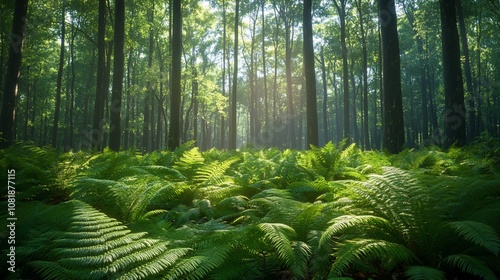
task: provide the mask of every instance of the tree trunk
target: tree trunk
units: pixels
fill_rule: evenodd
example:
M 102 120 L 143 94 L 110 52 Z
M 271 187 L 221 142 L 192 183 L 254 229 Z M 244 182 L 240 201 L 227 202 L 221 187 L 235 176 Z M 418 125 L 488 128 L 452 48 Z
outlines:
M 131 93 L 130 95 L 131 89 L 131 79 L 130 74 L 131 76 L 132 56 L 132 47 L 129 51 L 128 59 L 127 64 L 127 69 L 126 82 L 127 86 L 126 91 L 126 111 L 124 129 L 124 148 L 126 151 L 129 147 L 130 130 L 129 127 L 130 123 Z
M 322 75 L 323 97 L 323 104 L 322 108 L 323 112 L 323 141 L 325 145 L 328 141 L 329 139 L 328 118 L 328 103 L 327 82 L 327 75 L 325 62 L 324 53 L 324 48 L 322 45 L 321 50 L 321 57 L 320 55 L 321 63 Z
M 222 74 L 222 92 L 223 96 L 226 96 L 226 30 L 227 26 L 226 13 L 226 1 L 223 1 L 222 7 L 223 11 L 223 52 L 222 61 L 223 65 Z M 221 115 L 220 126 L 220 148 L 223 149 L 225 148 L 225 119 L 224 115 Z M 194 138 L 197 139 L 197 127 L 195 127 L 195 134 Z M 197 105 L 196 107 L 195 106 L 197 112 Z
M 304 68 L 306 87 L 307 124 L 307 147 L 315 146 L 319 147 L 317 109 L 316 90 L 316 86 L 314 58 L 313 36 L 312 25 L 312 0 L 305 0 L 303 8 L 303 36 Z
M 458 146 L 463 146 L 466 142 L 465 119 L 464 93 L 461 69 L 459 39 L 458 35 L 455 8 L 455 0 L 440 0 L 441 21 L 442 33 L 443 63 L 445 94 L 445 114 L 444 118 L 445 124 L 445 134 L 446 138 L 443 145 L 446 149 L 450 147 L 454 144 Z
M 114 50 L 113 86 L 112 90 L 110 124 L 110 133 L 109 146 L 112 151 L 120 151 L 121 141 L 121 115 L 124 69 L 124 51 L 125 29 L 125 0 L 116 0 L 115 3 Z
M 7 147 L 13 144 L 15 137 L 15 129 L 14 125 L 15 121 L 15 113 L 17 92 L 22 56 L 22 51 L 24 35 L 24 29 L 26 20 L 28 1 L 26 0 L 16 0 L 14 12 L 11 36 L 11 44 L 9 44 L 9 56 L 7 64 L 7 72 L 5 76 L 5 81 L 2 102 L 0 121 L 0 147 Z
M 265 128 L 263 132 L 265 137 L 266 138 L 263 139 L 268 140 L 268 135 L 270 127 L 269 115 L 268 100 L 267 78 L 266 63 L 265 40 L 266 33 L 265 32 L 265 5 L 266 1 L 262 0 L 261 4 L 261 8 L 262 34 L 262 54 L 263 72 L 264 94 L 264 116 L 265 124 L 264 128 Z M 268 145 L 271 144 L 266 142 L 266 143 L 263 143 Z
M 229 138 L 228 149 L 236 149 L 237 127 L 237 112 L 236 108 L 237 100 L 237 85 L 238 63 L 238 36 L 239 14 L 239 0 L 236 0 L 235 14 L 234 31 L 234 54 L 233 77 L 231 105 L 229 134 Z
M 173 0 L 173 8 L 172 12 L 173 18 L 172 51 L 172 64 L 170 106 L 170 122 L 168 142 L 168 148 L 172 151 L 180 145 L 180 137 L 181 133 L 180 128 L 180 116 L 181 94 L 181 67 L 182 45 L 182 19 L 181 0 Z
M 98 50 L 97 77 L 96 96 L 95 100 L 93 121 L 92 140 L 92 148 L 100 150 L 102 148 L 103 134 L 103 128 L 104 106 L 106 88 L 105 81 L 105 76 L 104 72 L 106 71 L 105 62 L 105 40 L 106 18 L 106 0 L 99 0 L 98 32 L 97 46 Z
M 368 113 L 369 115 L 368 106 L 368 75 L 367 70 L 368 72 L 367 59 L 367 47 L 366 36 L 364 26 L 364 21 L 362 9 L 362 1 L 356 1 L 358 12 L 360 27 L 361 38 L 362 50 L 362 65 L 363 87 L 363 120 L 364 118 L 363 126 L 363 131 L 364 145 L 365 149 L 370 150 L 369 124 L 368 120 L 369 118 Z
M 291 66 L 292 60 L 291 31 L 291 25 L 290 20 L 283 16 L 284 23 L 285 27 L 285 60 L 286 82 L 287 80 L 286 92 L 288 103 L 288 114 L 287 119 L 289 128 L 289 132 L 288 136 L 289 138 L 290 148 L 297 148 L 295 113 L 293 96 L 292 85 L 292 70 Z
M 65 5 L 66 4 L 62 3 L 61 27 L 60 51 L 59 64 L 57 79 L 56 92 L 55 109 L 53 122 L 52 137 L 52 146 L 57 148 L 57 139 L 58 129 L 60 110 L 61 97 L 62 81 L 63 70 L 64 64 L 65 42 Z
M 27 72 L 26 76 L 27 80 L 27 86 L 26 105 L 25 109 L 24 130 L 24 138 L 23 136 L 24 141 L 28 141 L 29 139 L 29 124 L 31 101 L 31 96 L 32 94 L 31 89 L 31 85 L 30 81 L 31 75 L 30 66 L 28 66 L 26 72 Z
M 381 26 L 382 48 L 382 109 L 383 131 L 383 148 L 392 153 L 397 153 L 402 151 L 405 140 L 404 129 L 401 83 L 400 70 L 400 61 L 399 42 L 397 28 L 397 18 L 394 1 L 390 0 L 379 0 L 379 21 Z
M 339 15 L 340 20 L 341 36 L 342 58 L 343 62 L 343 75 L 342 79 L 343 81 L 343 90 L 344 94 L 343 99 L 344 110 L 343 137 L 347 139 L 348 142 L 351 141 L 350 128 L 350 114 L 349 110 L 350 106 L 349 97 L 349 87 L 348 62 L 347 57 L 346 34 L 346 26 L 345 22 L 346 14 L 346 0 L 339 0 L 340 4 L 335 0 L 333 2 L 336 8 Z
M 469 120 L 467 137 L 468 142 L 472 141 L 478 134 L 476 127 L 476 112 L 472 79 L 469 50 L 468 45 L 464 16 L 462 4 L 462 0 L 456 0 L 456 6 L 459 24 L 460 34 L 461 38 L 462 52 L 465 58 L 464 65 L 464 70 L 466 81 L 466 85 L 468 97 Z

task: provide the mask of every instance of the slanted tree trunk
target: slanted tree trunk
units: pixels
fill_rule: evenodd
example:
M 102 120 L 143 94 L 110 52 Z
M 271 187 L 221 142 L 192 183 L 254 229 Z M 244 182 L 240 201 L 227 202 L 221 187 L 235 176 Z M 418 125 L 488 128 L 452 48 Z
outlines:
M 391 153 L 397 153 L 402 151 L 405 140 L 404 129 L 401 83 L 400 70 L 400 61 L 399 42 L 397 28 L 397 18 L 394 1 L 390 0 L 379 0 L 379 21 L 381 26 L 382 58 L 382 108 L 383 130 L 383 148 Z
M 445 137 L 444 146 L 446 149 L 450 147 L 454 144 L 458 146 L 463 146 L 466 142 L 464 93 L 461 68 L 459 40 L 455 7 L 455 0 L 440 0 L 441 21 L 442 33 L 443 63 L 445 94 L 445 114 L 444 118 L 445 124 Z
M 173 21 L 172 46 L 172 63 L 170 103 L 170 119 L 169 134 L 167 146 L 172 151 L 180 145 L 180 141 L 181 131 L 180 127 L 181 125 L 180 120 L 181 92 L 181 67 L 182 45 L 182 21 L 181 0 L 173 0 L 173 11 L 172 9 Z
M 121 139 L 121 115 L 124 69 L 124 50 L 125 28 L 125 0 L 116 0 L 115 3 L 114 50 L 113 86 L 112 91 L 111 105 L 110 122 L 110 131 L 109 146 L 112 151 L 120 151 Z
M 316 87 L 313 40 L 312 21 L 312 0 L 304 0 L 303 13 L 303 36 L 304 68 L 306 87 L 307 124 L 307 147 L 314 146 L 319 147 L 318 125 L 317 112 Z

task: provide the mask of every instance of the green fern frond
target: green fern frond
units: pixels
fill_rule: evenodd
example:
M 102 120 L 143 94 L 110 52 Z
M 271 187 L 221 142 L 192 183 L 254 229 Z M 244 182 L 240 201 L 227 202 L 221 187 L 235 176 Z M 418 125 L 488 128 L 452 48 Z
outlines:
M 294 260 L 291 269 L 294 279 L 308 279 L 309 269 L 308 265 L 312 254 L 311 247 L 307 243 L 300 241 L 294 241 L 291 243 L 294 254 Z
M 165 272 L 192 249 L 186 248 L 169 249 L 166 242 L 155 239 L 145 238 L 146 232 L 133 233 L 116 220 L 107 216 L 84 203 L 75 201 L 73 204 L 75 208 L 70 224 L 65 231 L 61 233 L 61 237 L 51 242 L 52 248 L 49 253 L 34 260 L 29 264 L 39 276 L 45 279 L 104 279 L 108 278 L 133 279 L 142 279 L 160 274 Z M 38 246 L 34 242 L 27 246 Z M 41 237 L 39 242 L 44 242 Z
M 332 237 L 341 235 L 341 234 L 350 229 L 354 229 L 363 231 L 367 231 L 373 228 L 380 228 L 385 229 L 388 231 L 393 231 L 392 227 L 389 221 L 383 218 L 377 216 L 369 215 L 345 215 L 338 217 L 331 220 L 332 225 L 328 227 L 322 235 L 320 241 L 319 245 L 322 246 L 328 241 L 332 239 Z
M 411 266 L 407 268 L 405 272 L 405 276 L 408 277 L 408 280 L 441 280 L 445 279 L 446 274 L 442 271 L 431 267 L 425 266 Z
M 157 255 L 148 262 L 142 265 L 136 267 L 116 277 L 118 279 L 147 279 L 148 277 L 161 275 L 168 268 L 172 267 L 176 263 L 191 250 L 187 248 L 179 248 L 177 249 L 165 250 L 161 255 Z M 108 267 L 108 270 L 113 273 L 114 271 L 118 271 L 120 267 L 116 268 L 114 267 Z
M 294 251 L 291 244 L 291 240 L 296 234 L 295 230 L 291 227 L 287 225 L 283 224 L 275 223 L 262 223 L 257 226 L 264 235 L 263 238 L 270 243 L 270 245 L 274 247 L 278 255 L 288 266 L 292 266 L 295 258 Z
M 139 171 L 145 171 L 149 174 L 151 174 L 170 181 L 182 181 L 186 179 L 179 171 L 169 167 L 157 165 L 148 165 L 144 166 L 140 166 L 132 167 L 130 168 Z
M 487 250 L 493 254 L 498 256 L 500 252 L 500 237 L 493 227 L 483 223 L 472 221 L 453 221 L 455 222 L 450 222 L 446 225 L 453 229 L 461 236 L 465 239 Z
M 486 280 L 497 280 L 498 278 L 492 270 L 482 261 L 472 256 L 463 254 L 457 254 L 453 255 L 448 255 L 443 261 L 451 266 L 459 268 L 462 271 Z
M 193 181 L 198 184 L 213 185 L 229 184 L 234 182 L 230 176 L 225 176 L 226 171 L 228 170 L 230 166 L 239 160 L 239 159 L 235 157 L 226 160 L 222 162 L 215 161 L 201 167 L 197 169 L 193 178 Z
M 191 149 L 184 152 L 178 161 L 174 163 L 174 168 L 180 172 L 189 179 L 192 179 L 195 174 L 197 169 L 204 165 L 205 161 L 201 153 L 197 147 Z
M 409 263 L 417 258 L 408 248 L 407 248 L 400 244 L 391 242 L 385 240 L 369 239 L 353 239 L 342 243 L 336 253 L 334 253 L 335 260 L 331 267 L 330 276 L 341 276 L 345 270 L 357 260 L 367 260 L 371 262 L 382 261 L 387 264 L 392 264 Z M 388 267 L 387 269 L 392 269 L 392 267 Z

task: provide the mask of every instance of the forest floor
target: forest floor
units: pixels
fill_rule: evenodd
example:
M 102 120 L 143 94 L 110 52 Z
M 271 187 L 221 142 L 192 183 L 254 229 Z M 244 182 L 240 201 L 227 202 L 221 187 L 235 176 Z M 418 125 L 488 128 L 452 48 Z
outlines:
M 189 142 L 173 152 L 155 152 L 144 155 L 135 151 L 91 153 L 83 151 L 63 153 L 22 143 L 0 152 L 1 208 L 0 217 L 7 226 L 0 227 L 0 239 L 8 245 L 1 248 L 2 279 L 499 279 L 500 271 L 500 139 L 484 137 L 469 146 L 443 151 L 435 147 L 408 150 L 396 155 L 388 155 L 378 151 L 363 151 L 353 145 L 327 143 L 324 147 L 304 151 L 269 149 L 246 149 L 231 151 L 213 149 L 201 152 Z

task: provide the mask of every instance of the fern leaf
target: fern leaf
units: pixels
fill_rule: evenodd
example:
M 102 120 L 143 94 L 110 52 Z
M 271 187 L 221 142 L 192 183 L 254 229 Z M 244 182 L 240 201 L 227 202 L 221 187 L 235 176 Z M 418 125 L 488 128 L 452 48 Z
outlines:
M 367 229 L 376 227 L 383 228 L 390 230 L 392 227 L 389 221 L 383 218 L 377 216 L 369 215 L 344 215 L 339 217 L 335 218 L 331 221 L 332 225 L 328 227 L 322 235 L 320 239 L 320 246 L 324 246 L 325 242 L 332 239 L 333 236 L 338 235 L 352 228 L 359 229 L 366 231 Z
M 292 266 L 295 258 L 293 249 L 291 243 L 290 239 L 296 234 L 293 228 L 284 224 L 274 223 L 262 223 L 258 225 L 258 227 L 264 235 L 264 240 L 267 240 L 276 250 L 278 255 L 288 266 Z
M 416 256 L 407 248 L 400 244 L 391 242 L 385 240 L 369 239 L 353 239 L 342 243 L 338 251 L 334 255 L 336 259 L 331 268 L 330 275 L 333 276 L 341 276 L 346 269 L 357 260 L 366 260 L 371 262 L 380 261 L 393 265 L 403 263 L 408 263 L 411 261 L 416 259 Z M 388 269 L 392 269 L 392 267 L 388 267 Z
M 205 160 L 197 147 L 196 147 L 184 152 L 179 160 L 174 164 L 174 168 L 180 172 L 189 179 L 192 179 L 195 173 L 198 168 L 204 165 Z
M 496 280 L 498 279 L 493 271 L 483 262 L 478 259 L 473 257 L 469 255 L 461 254 L 456 254 L 454 255 L 450 255 L 446 257 L 443 261 L 450 265 L 458 268 L 464 272 L 468 273 L 486 280 Z
M 500 252 L 500 236 L 496 232 L 494 228 L 486 224 L 478 222 L 472 221 L 455 221 L 447 224 L 453 229 L 461 236 L 465 239 L 470 241 L 475 244 L 486 249 L 495 255 L 498 256 Z
M 446 274 L 442 271 L 431 267 L 425 266 L 411 266 L 406 269 L 405 274 L 408 278 L 408 280 L 441 280 L 445 279 Z

